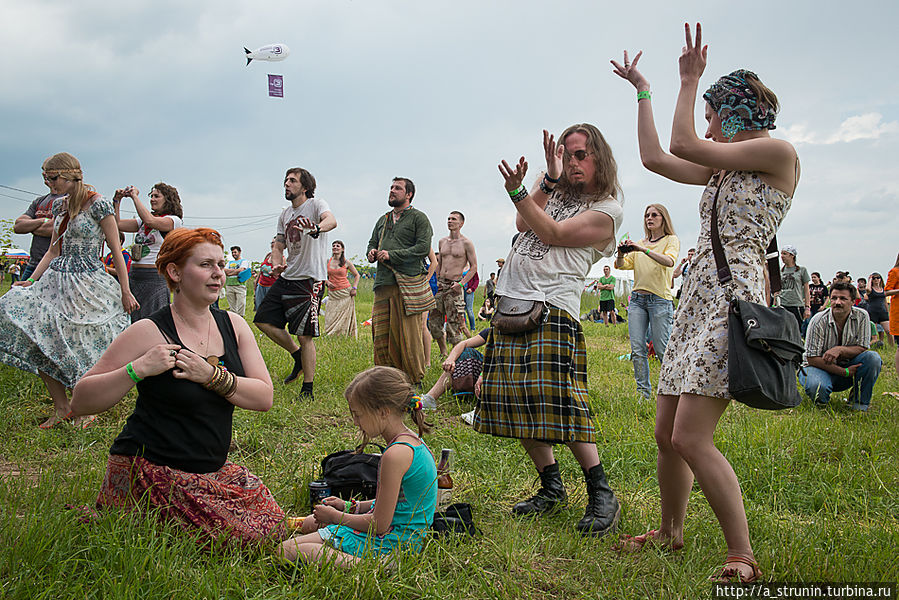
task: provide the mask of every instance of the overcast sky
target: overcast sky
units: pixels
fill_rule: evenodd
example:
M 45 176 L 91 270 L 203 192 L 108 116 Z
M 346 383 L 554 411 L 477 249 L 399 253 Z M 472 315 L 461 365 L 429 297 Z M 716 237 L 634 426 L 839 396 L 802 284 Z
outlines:
M 46 157 L 65 150 L 80 158 L 87 182 L 109 197 L 117 187 L 136 185 L 144 195 L 160 180 L 179 188 L 187 226 L 213 226 L 254 261 L 264 257 L 284 200 L 282 183 L 286 167 L 309 168 L 340 225 L 329 238 L 345 240 L 349 255 L 363 255 L 375 220 L 387 210 L 387 190 L 394 175 L 412 178 L 418 188 L 414 204 L 430 216 L 438 243 L 450 209 L 466 214 L 464 233 L 475 242 L 481 268 L 489 273 L 508 251 L 515 216 L 496 166 L 499 160 L 528 156 L 535 174 L 542 163 L 541 129 L 559 132 L 574 122 L 594 122 L 603 132 L 615 152 L 625 196 L 624 232 L 640 237 L 642 210 L 651 201 L 668 206 L 684 252 L 697 241 L 700 188 L 670 182 L 643 169 L 637 153 L 634 88 L 611 73 L 609 58 L 620 59 L 622 50 L 645 51 L 640 65 L 653 86 L 653 109 L 666 146 L 678 87 L 677 60 L 683 41 L 683 22 L 702 22 L 710 60 L 700 89 L 734 68 L 750 68 L 777 93 L 783 105 L 773 135 L 796 143 L 804 171 L 791 210 L 778 235 L 780 243 L 799 247 L 798 263 L 830 279 L 836 269 L 848 269 L 854 277 L 890 270 L 897 257 L 898 125 L 896 2 L 869 2 L 854 15 L 840 2 L 610 2 L 586 1 L 446 2 L 347 0 L 242 2 L 161 0 L 97 1 L 0 0 L 0 66 L 3 82 L 0 104 L 0 216 L 15 219 L 34 196 L 8 187 L 45 194 L 39 167 Z M 277 42 L 289 45 L 292 54 L 284 62 L 246 64 L 243 50 Z M 284 75 L 284 99 L 267 97 L 267 73 Z M 30 236 L 16 236 L 20 247 L 29 248 Z M 705 125 L 699 106 L 696 125 Z

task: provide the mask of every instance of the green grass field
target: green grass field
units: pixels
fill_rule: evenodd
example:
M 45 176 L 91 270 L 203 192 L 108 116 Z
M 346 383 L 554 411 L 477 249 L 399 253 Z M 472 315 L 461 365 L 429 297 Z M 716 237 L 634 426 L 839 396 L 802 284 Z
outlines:
M 0 597 L 5 598 L 492 598 L 709 598 L 713 589 L 707 578 L 721 565 L 725 544 L 711 509 L 696 486 L 690 501 L 683 552 L 671 554 L 654 550 L 621 558 L 612 550 L 613 538 L 585 539 L 573 531 L 587 498 L 580 470 L 567 448 L 556 452 L 570 497 L 569 508 L 535 521 L 514 519 L 508 508 L 535 489 L 535 474 L 518 442 L 476 434 L 458 418 L 471 407 L 445 396 L 431 419 L 437 427 L 426 440 L 432 449 L 455 448 L 455 500 L 472 503 L 481 536 L 470 540 L 430 540 L 421 556 L 400 556 L 397 572 L 390 573 L 373 561 L 349 573 L 335 568 L 286 568 L 266 552 L 229 549 L 211 553 L 199 549 L 189 534 L 153 519 L 108 512 L 91 525 L 78 523 L 64 504 L 92 504 L 102 480 L 109 446 L 133 407 L 133 394 L 83 432 L 66 426 L 43 432 L 36 426 L 53 408 L 39 378 L 2 365 L 0 379 Z M 842 404 L 846 394 L 837 394 L 831 408 L 817 410 L 806 401 L 796 409 L 771 414 L 734 405 L 724 414 L 716 442 L 734 466 L 742 486 L 754 549 L 768 581 L 896 581 L 899 547 L 899 407 L 895 398 L 881 393 L 899 389 L 891 353 L 882 350 L 884 365 L 869 414 L 852 414 Z M 275 407 L 268 413 L 235 412 L 233 461 L 244 464 L 261 477 L 290 515 L 308 513 L 307 486 L 324 454 L 353 446 L 358 439 L 341 392 L 352 377 L 372 364 L 370 328 L 360 326 L 359 340 L 319 338 L 315 402 L 297 400 L 300 385 L 280 383 L 290 366 L 289 356 L 259 333 L 258 340 L 275 382 Z M 659 493 L 655 475 L 654 404 L 638 401 L 630 362 L 617 359 L 629 350 L 626 325 L 613 327 L 584 323 L 588 346 L 589 388 L 599 436 L 599 450 L 611 483 L 623 504 L 621 531 L 635 535 L 659 524 Z M 368 286 L 356 297 L 359 324 L 369 316 L 373 294 Z M 425 386 L 437 379 L 440 367 L 435 344 Z M 586 295 L 582 313 L 597 303 Z M 657 381 L 658 365 L 652 365 L 653 382 Z

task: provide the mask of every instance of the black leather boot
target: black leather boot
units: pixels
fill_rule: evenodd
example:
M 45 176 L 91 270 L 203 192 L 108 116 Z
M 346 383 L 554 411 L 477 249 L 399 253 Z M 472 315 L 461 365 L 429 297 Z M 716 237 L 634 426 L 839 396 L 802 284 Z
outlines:
M 592 467 L 589 471 L 584 473 L 587 487 L 588 501 L 584 517 L 577 524 L 577 530 L 585 535 L 601 536 L 617 530 L 620 514 L 620 505 L 613 492 L 607 483 L 602 464 Z
M 567 501 L 567 495 L 560 475 L 558 463 L 556 462 L 544 468 L 543 472 L 539 472 L 541 487 L 533 497 L 515 504 L 512 509 L 513 514 L 524 516 L 533 516 L 546 513 L 564 505 Z

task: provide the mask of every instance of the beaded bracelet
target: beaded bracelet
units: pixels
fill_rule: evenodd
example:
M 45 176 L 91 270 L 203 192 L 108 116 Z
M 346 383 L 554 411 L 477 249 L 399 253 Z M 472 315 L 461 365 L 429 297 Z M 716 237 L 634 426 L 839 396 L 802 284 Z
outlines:
M 637 101 L 639 102 L 640 100 L 647 99 L 647 100 L 651 99 L 651 92 L 647 90 L 643 90 L 645 91 L 639 91 L 637 94 Z
M 125 366 L 126 372 L 129 376 L 135 383 L 139 383 L 142 379 L 136 373 L 133 368 L 133 364 L 130 362 Z

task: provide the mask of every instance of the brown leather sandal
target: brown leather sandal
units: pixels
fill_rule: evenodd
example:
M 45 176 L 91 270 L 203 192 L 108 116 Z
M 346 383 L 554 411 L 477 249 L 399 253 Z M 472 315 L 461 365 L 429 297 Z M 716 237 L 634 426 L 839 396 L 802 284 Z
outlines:
M 632 536 L 624 534 L 620 536 L 619 542 L 613 548 L 620 553 L 634 553 L 642 551 L 646 545 L 651 545 L 663 550 L 676 551 L 681 550 L 684 546 L 683 541 L 676 544 L 663 542 L 659 538 L 659 530 L 651 530 L 641 535 Z
M 738 556 L 728 555 L 721 570 L 717 575 L 710 577 L 710 581 L 718 583 L 751 583 L 757 581 L 762 577 L 762 573 L 757 562 L 753 559 Z M 752 571 L 749 576 L 744 576 L 739 569 L 735 565 L 740 564 L 751 567 Z

